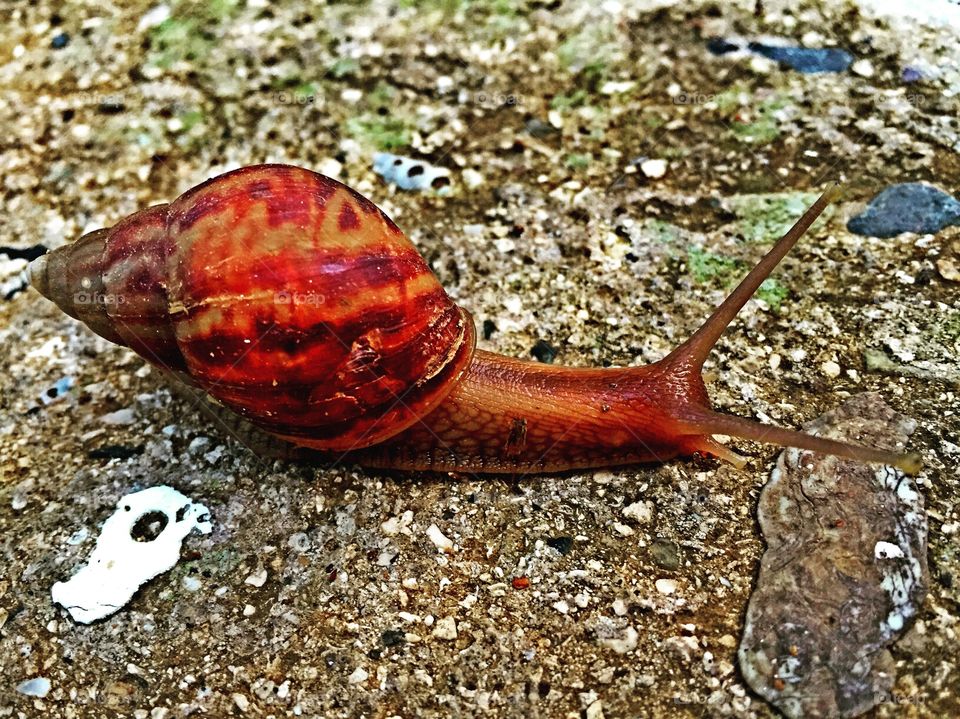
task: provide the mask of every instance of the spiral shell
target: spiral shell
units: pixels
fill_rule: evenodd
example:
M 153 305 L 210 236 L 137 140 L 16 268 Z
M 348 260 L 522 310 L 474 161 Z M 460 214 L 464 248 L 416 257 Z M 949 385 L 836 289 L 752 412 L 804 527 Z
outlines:
M 472 357 L 476 335 L 470 315 L 453 303 L 410 241 L 373 203 L 337 181 L 297 167 L 262 164 L 227 173 L 193 188 L 170 204 L 151 207 L 44 256 L 31 267 L 33 286 L 106 339 L 128 346 L 151 363 L 188 376 L 193 383 L 230 408 L 275 435 L 307 447 L 344 450 L 371 445 L 395 435 L 426 415 L 452 390 Z

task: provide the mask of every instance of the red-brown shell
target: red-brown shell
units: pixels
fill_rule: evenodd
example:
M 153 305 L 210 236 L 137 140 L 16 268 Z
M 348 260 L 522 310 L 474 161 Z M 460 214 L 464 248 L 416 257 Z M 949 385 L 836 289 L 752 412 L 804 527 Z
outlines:
M 188 374 L 198 386 L 263 429 L 307 447 L 345 450 L 372 445 L 398 433 L 434 408 L 452 389 L 472 357 L 476 339 L 472 318 L 452 302 L 411 242 L 373 203 L 339 182 L 303 169 L 278 164 L 247 167 L 209 180 L 169 204 L 141 211 L 95 239 L 103 244 L 95 290 L 102 291 L 114 334 L 149 361 Z

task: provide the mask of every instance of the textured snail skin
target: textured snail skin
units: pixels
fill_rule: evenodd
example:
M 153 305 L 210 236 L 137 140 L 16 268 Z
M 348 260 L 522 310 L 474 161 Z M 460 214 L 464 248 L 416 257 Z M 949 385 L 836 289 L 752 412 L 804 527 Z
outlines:
M 626 369 L 560 368 L 477 350 L 467 372 L 443 403 L 423 420 L 386 442 L 348 455 L 351 460 L 363 465 L 452 472 L 467 467 L 476 472 L 545 472 L 661 461 L 699 451 L 739 459 L 707 435 L 687 431 L 677 417 L 685 405 L 710 406 L 699 372 L 681 373 L 666 363 Z
M 339 182 L 297 167 L 262 165 L 236 170 L 203 183 L 167 205 L 151 207 L 36 260 L 30 267 L 32 285 L 68 313 L 110 341 L 126 345 L 168 374 L 203 391 L 227 409 L 275 438 L 259 445 L 280 456 L 292 456 L 303 449 L 369 466 L 449 471 L 496 472 L 555 471 L 666 460 L 698 452 L 721 457 L 742 467 L 743 459 L 711 437 L 724 434 L 918 470 L 918 458 L 838 442 L 713 412 L 701 376 L 703 362 L 729 322 L 835 195 L 836 189 L 826 192 L 760 262 L 691 338 L 659 362 L 643 367 L 594 369 L 543 365 L 476 350 L 473 318 L 450 299 L 413 245 L 374 204 Z M 246 422 L 238 436 L 252 437 Z M 224 426 L 237 427 L 234 416 Z

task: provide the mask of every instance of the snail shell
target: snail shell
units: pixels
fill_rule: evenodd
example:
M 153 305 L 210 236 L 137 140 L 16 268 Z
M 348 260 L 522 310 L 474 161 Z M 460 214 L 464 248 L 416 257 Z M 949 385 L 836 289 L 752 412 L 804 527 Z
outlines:
M 31 282 L 44 294 L 106 339 L 126 345 L 155 365 L 178 373 L 236 412 L 274 434 L 307 447 L 341 450 L 370 446 L 399 433 L 435 408 L 451 391 L 470 362 L 476 342 L 473 318 L 451 300 L 411 242 L 377 206 L 341 183 L 305 169 L 280 165 L 262 165 L 236 170 L 207 181 L 172 202 L 138 212 L 109 229 L 97 230 L 31 266 Z

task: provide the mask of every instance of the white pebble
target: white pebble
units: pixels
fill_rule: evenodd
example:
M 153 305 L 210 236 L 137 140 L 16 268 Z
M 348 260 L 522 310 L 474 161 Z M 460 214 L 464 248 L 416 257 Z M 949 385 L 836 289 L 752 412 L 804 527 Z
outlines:
M 833 361 L 826 361 L 821 366 L 821 371 L 830 378 L 835 378 L 839 376 L 841 371 L 839 364 Z
M 140 18 L 137 28 L 138 32 L 142 32 L 146 30 L 161 24 L 170 18 L 171 10 L 169 6 L 161 4 L 154 7 L 149 10 Z
M 316 167 L 316 169 L 319 173 L 332 178 L 339 178 L 343 169 L 342 164 L 334 158 L 328 158 L 321 159 Z
M 46 696 L 51 688 L 51 684 L 49 679 L 41 677 L 26 680 L 17 685 L 16 690 L 17 692 L 26 696 L 37 697 L 41 698 Z
M 667 164 L 665 160 L 659 159 L 649 159 L 642 162 L 640 166 L 641 171 L 646 177 L 654 179 L 661 178 L 666 174 Z
M 438 619 L 432 631 L 432 636 L 445 640 L 455 640 L 458 635 L 457 626 L 453 616 L 449 616 Z
M 460 606 L 468 610 L 474 606 L 478 600 L 478 596 L 475 594 L 468 594 L 459 602 Z
M 348 679 L 349 684 L 359 684 L 367 680 L 370 674 L 362 667 L 358 666 L 351 674 Z
M 256 610 L 254 606 L 250 604 L 245 604 L 243 611 L 243 616 L 247 617 L 251 616 L 255 614 Z
M 867 78 L 872 77 L 875 73 L 874 67 L 871 61 L 867 59 L 861 59 L 856 61 L 850 66 L 850 70 L 855 74 Z
M 463 182 L 468 189 L 473 189 L 482 185 L 485 183 L 485 177 L 479 172 L 471 168 L 463 169 L 462 176 Z
M 623 599 L 618 598 L 613 602 L 612 606 L 614 613 L 618 616 L 625 616 L 628 610 L 627 606 Z
M 638 501 L 626 506 L 622 511 L 624 516 L 640 523 L 648 523 L 652 520 L 653 510 L 652 502 L 647 501 Z
M 447 552 L 452 552 L 454 545 L 452 540 L 447 537 L 435 524 L 431 524 L 427 530 L 427 536 L 431 541 L 440 551 Z
M 116 425 L 120 426 L 133 424 L 135 420 L 134 410 L 131 408 L 125 408 L 104 415 L 100 417 L 101 422 L 110 425 Z
M 677 588 L 677 582 L 672 579 L 664 579 L 656 579 L 655 586 L 658 592 L 665 595 L 670 595 L 674 594 Z
M 247 584 L 258 588 L 263 586 L 267 579 L 268 574 L 266 568 L 261 568 L 261 569 L 251 573 L 246 577 L 245 582 Z
M 201 588 L 202 584 L 198 578 L 190 576 L 184 576 L 182 582 L 184 588 L 188 591 L 194 592 L 199 590 Z
M 586 719 L 604 719 L 604 715 L 601 700 L 597 700 L 592 702 L 588 707 L 585 714 Z
M 610 482 L 614 479 L 614 475 L 612 472 L 605 470 L 594 472 L 592 477 L 594 481 L 600 484 L 605 484 Z
M 622 638 L 600 638 L 600 643 L 618 653 L 623 654 L 633 651 L 637 647 L 638 639 L 638 634 L 636 630 L 633 626 L 627 626 Z
M 413 512 L 408 510 L 401 515 L 392 517 L 382 523 L 381 528 L 386 535 L 393 536 L 407 529 L 412 522 L 413 518 Z
M 76 140 L 83 142 L 89 139 L 91 132 L 90 126 L 86 124 L 78 124 L 73 126 L 71 133 Z

